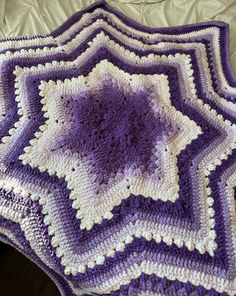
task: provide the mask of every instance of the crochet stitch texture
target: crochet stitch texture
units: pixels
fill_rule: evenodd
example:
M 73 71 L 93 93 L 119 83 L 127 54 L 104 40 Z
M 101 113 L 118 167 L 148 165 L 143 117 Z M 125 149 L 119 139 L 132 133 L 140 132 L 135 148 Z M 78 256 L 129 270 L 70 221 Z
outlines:
M 236 295 L 236 214 L 235 199 L 236 177 L 236 79 L 229 62 L 229 29 L 226 23 L 217 21 L 167 28 L 148 28 L 130 19 L 103 1 L 99 1 L 74 15 L 48 36 L 8 39 L 0 41 L 0 136 L 0 239 L 13 246 L 37 264 L 54 280 L 62 295 L 106 295 L 117 296 L 188 295 L 192 296 Z

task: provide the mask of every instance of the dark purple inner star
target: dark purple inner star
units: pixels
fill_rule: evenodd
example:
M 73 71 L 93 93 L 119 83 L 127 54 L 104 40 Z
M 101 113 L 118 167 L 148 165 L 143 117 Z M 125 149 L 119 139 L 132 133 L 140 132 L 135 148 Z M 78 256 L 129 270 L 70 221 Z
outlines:
M 76 152 L 89 161 L 91 166 L 91 173 L 96 174 L 96 183 L 100 185 L 107 182 L 110 176 L 114 176 L 119 171 L 123 171 L 126 165 L 132 165 L 136 168 L 140 167 L 151 175 L 157 167 L 159 161 L 154 154 L 157 139 L 161 140 L 164 136 L 173 132 L 173 128 L 162 115 L 153 113 L 150 100 L 151 90 L 136 90 L 128 94 L 116 85 L 109 83 L 102 87 L 100 91 L 95 93 L 89 90 L 85 93 L 76 95 L 72 97 L 65 96 L 61 98 L 63 106 L 71 119 L 71 123 L 72 128 L 54 145 L 53 150 L 62 149 L 70 149 L 74 153 Z

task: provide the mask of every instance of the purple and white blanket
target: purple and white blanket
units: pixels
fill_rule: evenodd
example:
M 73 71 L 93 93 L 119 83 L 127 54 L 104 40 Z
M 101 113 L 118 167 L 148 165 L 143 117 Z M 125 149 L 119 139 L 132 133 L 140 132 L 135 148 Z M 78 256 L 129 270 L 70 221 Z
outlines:
M 236 212 L 235 199 L 236 177 L 236 78 L 229 60 L 229 28 L 226 23 L 217 21 L 166 28 L 148 28 L 130 19 L 103 1 L 99 1 L 74 15 L 50 35 L 0 40 L 0 239 L 13 246 L 43 269 L 53 280 L 63 296 L 94 295 L 126 296 L 187 295 L 193 296 L 236 295 Z

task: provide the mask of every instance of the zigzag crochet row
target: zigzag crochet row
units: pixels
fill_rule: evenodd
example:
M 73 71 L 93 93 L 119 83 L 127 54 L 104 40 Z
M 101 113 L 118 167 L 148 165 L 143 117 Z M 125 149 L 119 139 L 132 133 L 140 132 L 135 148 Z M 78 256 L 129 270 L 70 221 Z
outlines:
M 178 27 L 154 29 L 143 26 L 128 18 L 103 1 L 99 1 L 73 16 L 50 35 L 3 40 L 0 44 L 0 94 L 0 188 L 0 226 L 1 240 L 12 245 L 45 270 L 57 285 L 62 295 L 234 295 L 236 291 L 236 222 L 235 201 L 236 132 L 235 117 L 236 79 L 230 66 L 228 48 L 228 25 L 222 22 L 209 22 Z

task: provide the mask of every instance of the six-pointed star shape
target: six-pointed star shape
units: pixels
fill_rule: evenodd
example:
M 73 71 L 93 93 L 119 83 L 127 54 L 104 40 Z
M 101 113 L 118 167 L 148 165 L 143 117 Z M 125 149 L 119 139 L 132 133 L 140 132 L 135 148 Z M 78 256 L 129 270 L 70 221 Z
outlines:
M 103 218 L 111 218 L 113 207 L 132 194 L 158 199 L 174 201 L 178 196 L 178 170 L 176 166 L 176 156 L 194 139 L 201 133 L 200 127 L 176 110 L 170 103 L 168 82 L 164 75 L 129 75 L 103 59 L 86 77 L 81 76 L 70 81 L 54 83 L 50 81 L 41 85 L 40 89 L 48 119 L 45 126 L 40 129 L 44 131 L 33 145 L 25 148 L 26 153 L 20 156 L 21 160 L 43 171 L 48 171 L 66 179 L 73 199 L 75 199 L 74 206 L 79 209 L 77 216 L 81 221 L 81 227 L 91 229 L 94 223 L 101 223 Z M 177 124 L 171 122 L 174 117 Z M 109 177 L 113 172 L 113 178 Z M 104 183 L 100 184 L 101 178 Z M 88 114 L 92 115 L 90 120 Z M 99 86 L 96 81 L 100 81 Z

